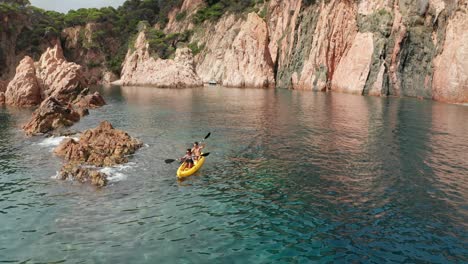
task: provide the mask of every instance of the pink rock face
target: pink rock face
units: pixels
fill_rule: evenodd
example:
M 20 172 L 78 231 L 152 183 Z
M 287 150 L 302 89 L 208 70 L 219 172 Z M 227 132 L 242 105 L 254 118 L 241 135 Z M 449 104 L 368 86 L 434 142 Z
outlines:
M 202 86 L 203 84 L 201 80 L 196 73 L 192 54 L 190 49 L 186 48 L 176 49 L 175 60 L 167 59 L 157 59 L 151 56 L 148 50 L 148 45 L 143 31 L 139 35 L 135 44 L 135 52 L 129 51 L 124 62 L 121 77 L 122 85 L 145 85 L 159 87 L 168 87 L 177 88 Z
M 172 10 L 168 13 L 168 22 L 164 30 L 166 33 L 183 32 L 183 31 L 193 29 L 194 25 L 192 22 L 193 20 L 193 16 L 198 9 L 202 8 L 206 3 L 202 0 L 184 0 L 180 8 L 176 8 Z M 183 13 L 186 15 L 182 20 L 178 21 L 177 19 L 177 15 Z
M 358 33 L 355 38 L 352 46 L 340 62 L 333 77 L 331 88 L 332 91 L 338 91 L 358 94 L 362 94 L 369 73 L 372 56 L 374 49 L 372 33 Z
M 196 56 L 196 69 L 197 73 L 205 84 L 213 80 L 218 83 L 222 83 L 225 69 L 225 65 L 224 58 L 226 51 L 230 49 L 241 27 L 243 20 L 235 17 L 234 15 L 228 15 L 223 17 L 215 24 L 206 24 L 206 32 L 213 32 L 209 34 L 203 33 L 198 43 L 205 46 L 205 47 L 201 53 Z
M 287 43 L 292 43 L 297 32 L 294 30 L 293 25 L 295 25 L 299 14 L 300 13 L 302 1 L 300 0 L 288 0 L 284 1 L 280 0 L 272 0 L 269 4 L 270 16 L 268 22 L 268 26 L 270 34 L 270 39 L 269 48 L 272 60 L 276 61 L 279 55 L 278 50 L 280 45 L 282 53 L 279 62 L 283 61 L 287 51 L 294 46 Z
M 391 61 L 389 69 L 389 78 L 396 93 L 398 96 L 401 92 L 401 81 L 398 76 L 397 71 L 400 64 L 399 57 L 401 50 L 401 45 L 406 35 L 407 31 L 407 27 L 403 24 L 402 20 L 403 18 L 399 8 L 399 2 L 395 0 L 394 7 L 394 19 L 392 29 L 392 33 L 395 37 L 395 43 L 391 55 Z
M 212 33 L 203 35 L 199 42 L 206 46 L 197 57 L 197 72 L 204 82 L 215 81 L 226 86 L 237 87 L 253 87 L 257 88 L 268 87 L 273 87 L 275 83 L 273 69 L 274 67 L 268 47 L 269 41 L 268 29 L 266 24 L 256 13 L 250 13 L 246 20 L 239 18 L 234 15 L 229 15 L 224 17 L 214 25 L 208 25 L 206 31 Z
M 305 61 L 300 77 L 297 83 L 293 83 L 294 89 L 304 89 L 325 90 L 328 84 L 334 77 L 335 70 L 344 54 L 352 46 L 357 30 L 356 19 L 357 7 L 354 1 L 331 0 L 328 4 L 322 2 L 319 11 L 320 13 L 312 42 L 312 46 L 309 57 Z
M 16 70 L 16 74 L 13 80 L 9 84 L 5 94 L 6 99 L 6 103 L 9 105 L 22 107 L 29 106 L 34 106 L 40 104 L 41 100 L 41 89 L 37 79 L 35 71 L 34 62 L 32 58 L 27 55 L 20 63 Z
M 227 51 L 224 58 L 225 66 L 225 72 L 223 82 L 223 86 L 244 87 L 261 87 L 263 88 L 274 87 L 275 83 L 273 70 L 274 66 L 272 61 L 268 46 L 268 32 L 266 23 L 256 13 L 250 13 L 246 21 L 242 26 L 239 33 L 232 44 L 232 48 Z
M 64 57 L 62 49 L 60 45 L 56 45 L 52 48 L 48 48 L 46 52 L 41 57 L 36 66 L 37 77 L 41 80 L 42 85 L 44 88 L 43 93 L 45 97 L 54 96 L 60 100 L 69 101 L 74 99 L 87 86 L 87 82 L 80 65 L 71 62 L 67 62 Z
M 434 61 L 433 92 L 433 100 L 456 103 L 464 103 L 468 102 L 468 19 L 468 15 L 466 12 L 458 11 L 449 21 L 446 34 L 443 51 Z

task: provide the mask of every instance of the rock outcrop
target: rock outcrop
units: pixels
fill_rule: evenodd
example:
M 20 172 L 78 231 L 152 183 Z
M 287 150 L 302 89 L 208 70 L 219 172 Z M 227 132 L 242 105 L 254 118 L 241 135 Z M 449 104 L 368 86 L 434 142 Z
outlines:
M 58 44 L 53 47 L 48 49 L 41 57 L 37 64 L 36 70 L 38 79 L 42 84 L 44 97 L 53 96 L 64 102 L 69 102 L 74 100 L 87 86 L 87 82 L 82 70 L 82 67 L 78 64 L 66 61 L 61 46 Z
M 107 185 L 108 181 L 108 176 L 104 173 L 103 173 L 96 169 L 84 167 L 77 164 L 69 163 L 64 165 L 58 174 L 56 179 L 62 180 L 66 180 L 70 179 L 82 183 L 89 183 L 98 187 L 103 187 Z
M 129 50 L 125 59 L 121 75 L 121 80 L 123 85 L 131 85 L 135 86 L 142 85 L 146 85 L 158 87 L 165 87 L 178 88 L 203 86 L 203 83 L 196 73 L 192 54 L 190 49 L 186 48 L 177 49 L 175 55 L 175 59 L 162 59 L 151 56 L 146 38 L 144 32 L 140 32 L 135 43 L 135 51 Z
M 23 126 L 23 130 L 29 135 L 41 134 L 46 133 L 58 128 L 67 127 L 72 125 L 80 120 L 80 113 L 77 111 L 70 105 L 65 104 L 58 99 L 52 96 L 50 96 L 43 101 L 37 110 L 33 114 L 30 120 L 27 124 Z
M 107 176 L 98 170 L 99 167 L 108 166 L 112 166 L 128 162 L 128 155 L 135 153 L 138 149 L 142 147 L 142 143 L 138 140 L 129 136 L 126 132 L 120 130 L 114 129 L 109 122 L 103 120 L 97 128 L 84 131 L 81 135 L 78 142 L 73 139 L 64 140 L 54 151 L 56 155 L 63 158 L 66 162 L 59 174 L 59 179 L 67 179 L 71 178 L 81 182 L 89 182 L 98 186 L 103 186 L 107 184 Z
M 102 167 L 103 166 L 111 166 L 124 163 L 128 161 L 127 156 L 134 153 L 142 146 L 142 143 L 138 140 L 131 137 L 125 132 L 120 130 L 114 129 L 112 125 L 107 121 L 103 121 L 97 128 L 87 130 L 82 133 L 78 142 L 72 139 L 68 139 L 61 143 L 55 150 L 56 155 L 64 158 L 68 162 L 75 162 Z
M 15 77 L 8 85 L 5 94 L 2 93 L 2 101 L 9 105 L 22 107 L 29 106 L 36 106 L 40 104 L 39 108 L 35 110 L 32 117 L 29 121 L 23 128 L 28 135 L 32 135 L 42 133 L 47 133 L 57 128 L 70 126 L 81 119 L 79 118 L 88 114 L 88 108 L 95 108 L 106 104 L 104 100 L 98 92 L 88 96 L 89 91 L 86 87 L 87 83 L 81 68 L 78 64 L 67 62 L 64 57 L 60 44 L 56 44 L 54 47 L 48 48 L 37 63 L 34 63 L 33 59 L 27 56 L 23 59 L 17 68 Z
M 33 59 L 27 55 L 20 63 L 16 70 L 16 74 L 13 80 L 9 84 L 6 91 L 5 95 L 7 104 L 21 107 L 34 106 L 40 104 L 42 100 L 41 93 L 41 88 L 36 77 L 36 71 Z
M 5 104 L 5 100 L 6 100 L 4 93 L 5 92 L 0 92 L 0 106 Z
M 92 94 L 88 94 L 90 89 L 86 89 L 81 93 L 73 103 L 74 106 L 79 108 L 86 109 L 97 108 L 106 105 L 106 103 L 102 96 L 101 96 L 99 92 L 95 92 Z

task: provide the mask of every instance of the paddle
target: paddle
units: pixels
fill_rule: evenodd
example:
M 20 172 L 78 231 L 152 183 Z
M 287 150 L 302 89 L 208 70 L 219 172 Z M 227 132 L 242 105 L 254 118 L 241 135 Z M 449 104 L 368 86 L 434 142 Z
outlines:
M 202 142 L 208 138 L 210 137 L 211 133 L 212 132 L 209 132 L 202 141 Z
M 173 162 L 177 160 L 178 159 L 166 159 L 165 162 L 167 164 L 173 163 Z M 204 153 L 200 156 L 205 157 L 206 157 L 210 155 L 209 151 L 208 153 Z

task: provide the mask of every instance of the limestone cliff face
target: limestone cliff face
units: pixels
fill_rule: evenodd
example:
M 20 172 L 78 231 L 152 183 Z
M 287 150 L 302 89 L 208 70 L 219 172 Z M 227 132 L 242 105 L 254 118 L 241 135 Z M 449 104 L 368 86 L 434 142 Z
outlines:
M 121 81 L 123 85 L 146 85 L 158 87 L 171 87 L 175 88 L 190 87 L 195 87 L 203 85 L 201 80 L 196 73 L 191 50 L 187 48 L 177 49 L 174 59 L 161 59 L 151 56 L 146 38 L 143 31 L 138 36 L 134 46 L 134 50 L 129 50 L 123 65 L 121 76 Z

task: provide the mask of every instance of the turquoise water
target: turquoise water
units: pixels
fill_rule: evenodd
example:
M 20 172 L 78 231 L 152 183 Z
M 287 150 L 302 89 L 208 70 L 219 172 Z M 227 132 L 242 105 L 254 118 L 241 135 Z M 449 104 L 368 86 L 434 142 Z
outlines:
M 94 127 L 104 119 L 144 141 L 145 145 L 126 166 L 105 169 L 113 175 L 110 185 L 102 189 L 52 179 L 62 162 L 50 152 L 60 139 L 26 138 L 19 128 L 30 116 L 30 110 L 0 109 L 0 262 L 15 263 L 61 262 L 68 263 L 305 263 L 350 262 L 379 263 L 386 262 L 431 263 L 468 262 L 468 248 L 468 107 L 412 99 L 380 98 L 282 90 L 232 89 L 215 87 L 181 90 L 116 87 L 102 91 L 109 105 L 95 111 L 72 128 L 78 130 Z M 177 164 L 165 165 L 163 159 L 180 157 L 193 140 L 201 140 L 210 130 L 213 134 L 206 142 L 210 155 L 202 171 L 182 183 L 175 179 Z

